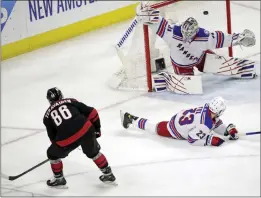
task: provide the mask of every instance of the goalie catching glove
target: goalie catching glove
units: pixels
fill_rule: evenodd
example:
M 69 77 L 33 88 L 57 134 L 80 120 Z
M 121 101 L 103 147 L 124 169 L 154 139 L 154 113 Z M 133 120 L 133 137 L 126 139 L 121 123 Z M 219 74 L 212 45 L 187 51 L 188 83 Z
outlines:
M 151 24 L 158 23 L 159 21 L 159 19 L 160 11 L 152 8 L 151 6 L 146 5 L 142 5 L 142 3 L 138 5 L 136 9 L 136 17 L 138 22 L 145 24 Z
M 247 29 L 245 29 L 242 33 L 238 34 L 234 34 L 232 39 L 233 44 L 232 44 L 233 46 L 240 45 L 240 46 L 243 45 L 245 47 L 251 47 L 255 45 L 256 41 L 255 36 L 253 32 Z
M 229 140 L 237 140 L 239 138 L 237 134 L 238 133 L 237 129 L 236 129 L 234 124 L 229 124 L 227 128 L 226 127 L 226 131 L 224 135 L 225 136 L 226 136 L 230 135 Z

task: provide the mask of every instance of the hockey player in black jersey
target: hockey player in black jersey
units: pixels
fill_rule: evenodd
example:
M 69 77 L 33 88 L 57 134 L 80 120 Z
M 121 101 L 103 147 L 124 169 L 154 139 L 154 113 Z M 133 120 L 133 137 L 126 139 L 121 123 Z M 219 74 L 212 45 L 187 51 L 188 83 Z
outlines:
M 96 109 L 86 105 L 72 98 L 64 98 L 62 92 L 58 88 L 54 87 L 47 91 L 47 98 L 50 104 L 50 106 L 44 115 L 43 122 L 46 128 L 49 138 L 52 143 L 47 152 L 48 159 L 50 159 L 51 168 L 55 177 L 47 181 L 47 185 L 53 187 L 58 187 L 67 185 L 63 173 L 63 164 L 61 158 L 65 158 L 68 154 L 79 146 L 81 146 L 83 152 L 88 158 L 92 159 L 103 174 L 98 178 L 103 182 L 114 182 L 116 179 L 113 174 L 106 158 L 100 151 L 100 146 L 96 138 L 101 136 L 101 128 L 99 116 Z

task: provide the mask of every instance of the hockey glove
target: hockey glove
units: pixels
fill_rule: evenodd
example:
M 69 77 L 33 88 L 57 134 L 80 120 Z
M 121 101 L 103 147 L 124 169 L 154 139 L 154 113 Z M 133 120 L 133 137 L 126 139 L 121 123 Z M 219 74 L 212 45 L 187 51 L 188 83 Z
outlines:
M 97 139 L 98 138 L 101 136 L 101 130 L 99 129 L 97 129 L 95 133 Z
M 239 138 L 237 134 L 238 133 L 237 129 L 236 129 L 234 124 L 229 124 L 227 128 L 226 127 L 226 131 L 224 135 L 225 136 L 226 136 L 230 135 L 229 140 L 237 140 Z
M 238 45 L 243 45 L 245 47 L 251 47 L 255 45 L 256 41 L 255 36 L 253 32 L 247 29 L 245 29 L 242 33 L 238 34 L 233 34 L 232 41 L 233 39 L 233 46 Z
M 138 5 L 136 9 L 136 17 L 138 22 L 146 24 L 151 24 L 158 23 L 159 21 L 159 17 L 160 13 L 159 10 L 157 10 L 150 7 L 152 6 L 147 5 L 143 5 L 142 3 Z
M 212 135 L 208 135 L 206 139 L 206 145 L 211 146 L 219 146 L 224 143 L 224 140 L 218 137 L 211 134 Z
M 96 138 L 99 138 L 101 136 L 101 132 L 95 132 Z

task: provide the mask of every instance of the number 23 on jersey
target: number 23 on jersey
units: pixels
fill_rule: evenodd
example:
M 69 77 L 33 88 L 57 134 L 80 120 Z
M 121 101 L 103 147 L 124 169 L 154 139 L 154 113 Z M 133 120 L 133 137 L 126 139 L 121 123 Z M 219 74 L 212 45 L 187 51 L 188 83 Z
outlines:
M 185 125 L 193 123 L 195 114 L 197 114 L 201 113 L 202 107 L 198 107 L 200 108 L 189 109 L 183 112 L 183 116 L 181 116 L 179 120 L 179 124 L 182 126 L 183 125 Z

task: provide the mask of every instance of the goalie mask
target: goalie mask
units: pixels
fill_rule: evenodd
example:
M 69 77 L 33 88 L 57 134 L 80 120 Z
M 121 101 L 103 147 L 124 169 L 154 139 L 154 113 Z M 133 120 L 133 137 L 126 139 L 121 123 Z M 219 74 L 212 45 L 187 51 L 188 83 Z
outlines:
M 222 97 L 217 97 L 213 99 L 212 99 L 209 104 L 209 110 L 217 116 L 215 117 L 220 117 L 224 112 L 226 110 L 226 106 L 225 101 Z
M 183 41 L 186 42 L 191 42 L 196 35 L 199 29 L 197 21 L 194 18 L 190 17 L 186 20 L 186 21 L 182 23 L 181 28 L 181 32 L 183 37 Z
M 56 101 L 63 99 L 63 95 L 61 91 L 61 90 L 56 87 L 53 88 L 49 89 L 48 88 L 47 95 L 48 96 L 46 96 L 50 104 L 54 103 Z

